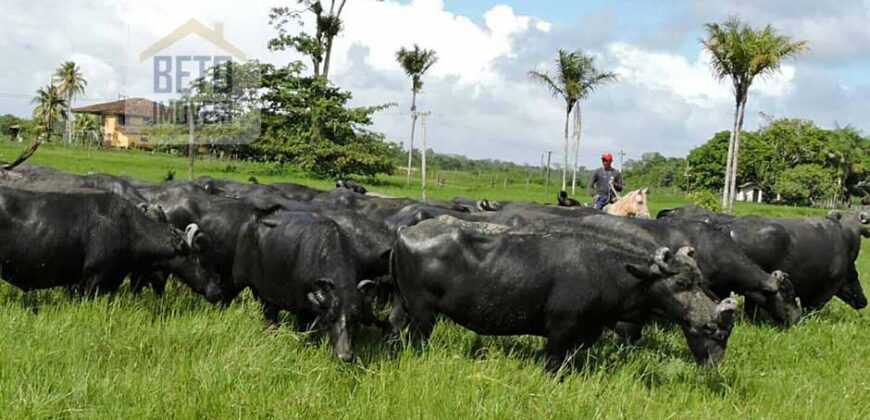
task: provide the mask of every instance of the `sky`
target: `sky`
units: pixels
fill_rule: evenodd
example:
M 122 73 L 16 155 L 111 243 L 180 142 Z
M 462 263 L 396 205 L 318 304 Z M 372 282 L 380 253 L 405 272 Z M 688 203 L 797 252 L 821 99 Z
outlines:
M 616 72 L 618 80 L 595 91 L 582 105 L 581 165 L 595 166 L 602 152 L 626 152 L 626 159 L 639 158 L 643 152 L 657 151 L 667 156 L 682 156 L 732 124 L 733 100 L 729 84 L 715 80 L 700 45 L 706 22 L 721 22 L 733 14 L 754 25 L 771 24 L 784 34 L 809 43 L 811 51 L 785 63 L 780 73 L 751 87 L 745 128 L 754 129 L 764 122 L 762 115 L 809 119 L 824 127 L 851 126 L 870 134 L 870 0 L 823 2 L 812 0 L 736 0 L 712 2 L 685 0 L 403 0 L 399 1 L 349 0 L 344 14 L 345 30 L 335 43 L 331 80 L 354 94 L 353 105 L 397 104 L 376 115 L 374 128 L 395 142 L 408 142 L 410 127 L 410 83 L 394 59 L 396 49 L 414 44 L 437 50 L 439 61 L 425 77 L 418 108 L 432 112 L 428 126 L 428 146 L 440 152 L 539 165 L 542 151 L 555 150 L 554 160 L 561 160 L 564 103 L 528 77 L 529 70 L 552 70 L 558 49 L 581 49 L 595 56 L 600 70 Z M 120 95 L 147 96 L 153 91 L 150 60 L 140 60 L 141 52 L 192 18 L 210 28 L 223 23 L 225 39 L 244 52 L 245 58 L 280 64 L 299 58 L 287 52 L 270 52 L 266 44 L 275 34 L 268 21 L 270 6 L 294 6 L 292 1 L 260 0 L 120 0 L 5 0 L 0 22 L 0 114 L 30 115 L 34 92 L 49 81 L 52 70 L 65 59 L 77 62 L 89 82 L 86 94 L 76 101 L 76 106 L 119 99 Z M 212 54 L 215 48 L 194 34 L 160 52 L 165 56 Z

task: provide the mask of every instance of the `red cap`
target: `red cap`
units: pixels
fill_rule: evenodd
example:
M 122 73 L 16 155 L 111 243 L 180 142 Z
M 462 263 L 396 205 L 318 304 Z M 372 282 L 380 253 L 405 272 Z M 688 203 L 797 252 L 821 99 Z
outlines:
M 612 162 L 613 160 L 613 156 L 609 153 L 604 153 L 601 158 L 604 161 Z

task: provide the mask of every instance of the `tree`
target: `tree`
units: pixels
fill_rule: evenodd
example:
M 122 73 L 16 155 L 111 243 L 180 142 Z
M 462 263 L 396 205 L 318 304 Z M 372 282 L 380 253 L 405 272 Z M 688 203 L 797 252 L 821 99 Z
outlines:
M 826 192 L 832 190 L 833 182 L 832 183 L 833 175 L 831 171 L 815 164 L 808 164 L 797 166 L 784 171 L 774 186 L 774 191 L 781 196 L 783 200 L 793 203 L 808 203 L 812 205 L 820 198 L 824 197 Z
M 729 143 L 725 174 L 725 183 L 723 191 L 723 207 L 729 212 L 733 211 L 733 202 L 735 197 L 737 164 L 739 159 L 740 133 L 743 125 L 745 109 L 749 89 L 757 76 L 765 77 L 770 76 L 780 69 L 782 61 L 808 49 L 807 41 L 792 41 L 790 37 L 778 34 L 772 26 L 768 25 L 760 30 L 743 23 L 737 17 L 732 17 L 723 23 L 706 23 L 707 38 L 702 41 L 703 46 L 711 54 L 711 66 L 716 77 L 721 80 L 731 78 L 735 101 L 734 122 Z
M 96 116 L 90 115 L 83 115 L 75 119 L 75 137 L 82 138 L 82 145 L 90 142 L 99 143 L 99 120 Z
M 341 19 L 347 0 L 329 0 L 329 9 L 325 9 L 322 1 L 302 0 L 296 0 L 297 5 L 302 7 L 298 10 L 287 7 L 273 7 L 270 12 L 270 24 L 278 30 L 278 36 L 270 41 L 268 45 L 271 51 L 283 51 L 289 48 L 307 56 L 311 61 L 314 76 L 322 76 L 328 79 L 334 38 L 342 31 L 343 23 Z M 313 15 L 315 24 L 315 34 L 311 35 L 303 31 L 295 35 L 288 32 L 287 27 L 289 23 L 295 22 L 300 26 L 304 25 L 303 16 L 306 12 Z
M 408 161 L 406 185 L 410 185 L 410 178 L 413 161 L 414 139 L 416 123 L 418 116 L 416 112 L 416 100 L 417 94 L 421 91 L 423 86 L 422 77 L 438 60 L 437 53 L 433 50 L 422 49 L 415 43 L 412 49 L 409 50 L 403 47 L 396 53 L 396 58 L 399 63 L 407 75 L 411 78 L 412 84 L 412 94 L 411 111 L 412 125 L 411 130 L 410 145 L 408 153 Z
M 546 72 L 530 71 L 529 75 L 532 79 L 540 81 L 548 87 L 554 97 L 561 97 L 565 102 L 564 145 L 564 161 L 562 179 L 562 191 L 567 190 L 567 185 L 569 130 L 569 122 L 572 111 L 576 109 L 575 122 L 575 135 L 572 195 L 576 184 L 576 177 L 579 154 L 579 145 L 582 120 L 579 102 L 584 99 L 601 84 L 616 80 L 616 74 L 608 72 L 602 72 L 596 69 L 594 57 L 579 50 L 571 52 L 560 49 L 558 53 L 556 73 L 555 79 Z
M 317 176 L 339 178 L 354 175 L 372 177 L 379 173 L 389 173 L 393 166 L 390 158 L 394 153 L 382 135 L 366 129 L 372 122 L 372 114 L 389 106 L 347 108 L 352 95 L 333 86 L 324 77 L 301 77 L 301 62 L 289 66 L 277 68 L 267 64 L 260 65 L 263 83 L 262 106 L 262 134 L 254 145 L 260 159 L 282 163 L 295 163 L 302 169 Z
M 66 103 L 62 97 L 56 85 L 49 85 L 37 90 L 37 95 L 33 98 L 31 102 L 36 105 L 33 114 L 34 118 L 37 122 L 37 134 L 33 144 L 20 155 L 16 160 L 1 169 L 8 170 L 13 169 L 25 161 L 33 155 L 44 141 L 49 141 L 54 123 L 64 118 Z
M 55 71 L 54 80 L 58 87 L 60 95 L 63 97 L 66 103 L 66 128 L 65 137 L 67 142 L 71 144 L 74 134 L 74 116 L 72 112 L 72 104 L 76 96 L 80 94 L 84 94 L 87 82 L 82 75 L 79 67 L 72 61 L 66 61 Z

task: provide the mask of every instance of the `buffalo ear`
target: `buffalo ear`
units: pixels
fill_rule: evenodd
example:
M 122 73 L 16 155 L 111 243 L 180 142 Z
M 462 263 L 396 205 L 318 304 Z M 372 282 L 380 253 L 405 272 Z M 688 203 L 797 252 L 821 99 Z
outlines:
M 207 234 L 200 231 L 195 237 L 193 241 L 193 247 L 197 252 L 202 253 L 206 253 L 212 251 L 212 241 L 211 237 Z
M 371 280 L 364 280 L 358 283 L 357 288 L 362 296 L 363 300 L 367 306 L 371 304 L 374 300 L 376 293 L 377 284 Z
M 315 286 L 313 291 L 307 294 L 307 298 L 316 306 L 323 308 L 329 307 L 335 295 L 335 284 L 331 279 L 325 278 L 320 278 L 315 281 Z
M 826 217 L 831 220 L 837 221 L 841 220 L 843 215 L 840 211 L 834 210 L 832 210 L 827 213 Z
M 654 263 L 648 265 L 638 264 L 626 264 L 625 269 L 632 275 L 644 281 L 654 281 L 662 278 L 662 273 L 658 265 Z

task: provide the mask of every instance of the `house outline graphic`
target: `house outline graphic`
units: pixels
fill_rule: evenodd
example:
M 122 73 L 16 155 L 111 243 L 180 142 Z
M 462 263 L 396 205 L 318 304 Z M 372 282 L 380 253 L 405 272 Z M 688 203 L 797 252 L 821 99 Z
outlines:
M 139 58 L 140 62 L 147 60 L 177 42 L 185 38 L 190 35 L 196 35 L 240 60 L 246 60 L 246 54 L 240 49 L 228 41 L 224 37 L 224 28 L 223 23 L 214 23 L 214 30 L 207 27 L 197 20 L 192 18 L 142 52 Z

